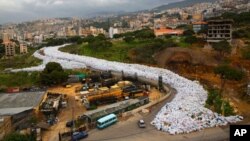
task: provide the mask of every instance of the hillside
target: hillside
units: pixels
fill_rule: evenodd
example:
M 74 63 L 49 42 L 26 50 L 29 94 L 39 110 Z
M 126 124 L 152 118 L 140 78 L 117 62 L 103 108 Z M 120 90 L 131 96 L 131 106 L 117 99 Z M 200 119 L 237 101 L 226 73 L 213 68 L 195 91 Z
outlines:
M 201 0 L 203 1 L 199 0 L 186 0 L 184 1 L 172 3 L 165 5 L 160 6 L 153 9 L 153 11 L 158 12 L 164 10 L 170 9 L 173 8 L 178 8 L 176 7 L 181 8 L 186 7 L 199 3 L 210 2 L 214 2 L 218 0 Z

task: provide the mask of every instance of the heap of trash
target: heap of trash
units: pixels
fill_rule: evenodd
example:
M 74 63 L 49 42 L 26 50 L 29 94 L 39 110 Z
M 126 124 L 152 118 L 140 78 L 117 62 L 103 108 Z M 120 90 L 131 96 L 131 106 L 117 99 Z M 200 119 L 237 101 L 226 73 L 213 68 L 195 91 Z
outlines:
M 57 62 L 61 64 L 63 68 L 68 69 L 81 68 L 85 68 L 87 67 L 99 70 L 109 70 L 121 72 L 122 70 L 125 74 L 132 75 L 137 74 L 138 77 L 143 77 L 150 80 L 158 80 L 158 76 L 162 76 L 164 83 L 169 84 L 172 88 L 176 89 L 177 93 L 172 101 L 166 104 L 159 112 L 151 123 L 153 125 L 159 130 L 165 131 L 171 134 L 189 133 L 194 131 L 198 131 L 206 128 L 219 126 L 226 125 L 229 123 L 234 123 L 242 120 L 244 118 L 240 116 L 235 116 L 225 117 L 213 112 L 205 107 L 205 102 L 207 98 L 207 91 L 199 84 L 182 77 L 168 70 L 159 68 L 152 67 L 136 64 L 130 64 L 108 61 L 91 57 L 75 55 L 59 51 L 58 49 L 65 46 L 64 44 L 63 46 L 49 47 L 43 48 L 43 54 L 39 53 L 39 51 L 35 52 L 34 55 L 36 57 L 43 60 L 43 64 L 39 66 L 35 67 L 13 70 L 14 71 L 35 71 L 42 70 L 48 62 Z

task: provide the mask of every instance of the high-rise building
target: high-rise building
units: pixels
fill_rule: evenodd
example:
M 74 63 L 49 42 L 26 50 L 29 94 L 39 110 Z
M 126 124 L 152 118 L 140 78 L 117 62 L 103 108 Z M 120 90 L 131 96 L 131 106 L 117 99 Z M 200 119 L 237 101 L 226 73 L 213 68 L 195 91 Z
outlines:
M 4 43 L 5 47 L 5 55 L 8 57 L 16 55 L 15 54 L 15 45 L 17 45 L 13 42 L 6 42 Z

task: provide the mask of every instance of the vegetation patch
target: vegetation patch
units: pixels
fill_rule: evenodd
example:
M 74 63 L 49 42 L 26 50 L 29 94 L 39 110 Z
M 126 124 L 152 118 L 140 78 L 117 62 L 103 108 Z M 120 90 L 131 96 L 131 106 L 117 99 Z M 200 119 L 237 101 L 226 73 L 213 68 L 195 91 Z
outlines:
M 13 132 L 15 133 L 12 133 L 8 135 L 5 137 L 4 137 L 3 141 L 35 141 L 36 140 L 35 135 L 23 135 L 19 133 Z
M 235 115 L 233 107 L 232 107 L 228 101 L 222 99 L 221 95 L 220 95 L 218 90 L 214 89 L 210 89 L 208 94 L 208 97 L 206 101 L 206 107 L 216 112 L 225 116 L 228 116 Z
M 4 58 L 0 59 L 0 71 L 5 69 L 8 68 L 18 69 L 19 68 L 24 68 L 33 66 L 37 66 L 41 64 L 42 62 L 43 61 L 39 59 L 33 56 L 32 57 L 33 53 L 37 50 L 29 48 L 29 53 L 20 55 L 17 55 L 11 58 L 6 59 Z

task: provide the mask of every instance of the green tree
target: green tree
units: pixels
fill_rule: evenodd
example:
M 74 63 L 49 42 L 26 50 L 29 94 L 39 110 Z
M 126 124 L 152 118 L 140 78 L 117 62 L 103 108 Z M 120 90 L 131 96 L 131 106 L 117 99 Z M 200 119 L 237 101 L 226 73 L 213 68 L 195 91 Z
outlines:
M 223 104 L 224 116 L 228 116 L 235 115 L 233 107 L 232 107 L 228 101 L 224 102 Z
M 219 94 L 219 92 L 215 89 L 211 89 L 207 92 L 209 92 L 208 95 L 208 97 L 206 101 L 206 104 L 210 106 L 214 105 L 214 101 Z
M 64 71 L 60 64 L 59 64 L 55 62 L 52 62 L 48 63 L 43 71 L 40 76 L 41 83 L 45 85 L 55 85 L 65 82 L 67 79 L 67 75 Z
M 5 52 L 5 48 L 4 45 L 0 44 L 0 59 L 3 55 L 4 57 Z
M 123 39 L 123 40 L 128 43 L 132 42 L 133 40 L 134 42 L 134 37 L 130 36 L 128 36 Z
M 78 45 L 82 44 L 84 40 L 82 39 L 78 39 L 77 42 Z
M 188 29 L 184 31 L 183 34 L 185 36 L 192 36 L 194 33 L 194 31 L 190 29 Z
M 89 47 L 94 50 L 96 51 L 100 49 L 104 49 L 112 46 L 112 43 L 110 41 L 104 40 L 96 40 L 94 41 L 90 43 L 89 42 Z
M 106 38 L 104 34 L 97 34 L 99 35 L 95 38 L 98 40 L 106 40 Z
M 68 42 L 75 43 L 77 43 L 82 40 L 80 36 L 72 36 L 74 37 L 69 37 L 68 40 Z
M 223 114 L 225 116 L 230 116 L 235 114 L 234 111 L 233 107 L 230 105 L 228 101 L 224 101 L 219 93 L 217 89 L 210 89 L 208 94 L 208 97 L 206 101 L 206 107 L 210 108 L 214 108 L 215 112 L 220 113 L 218 114 Z
M 95 39 L 96 38 L 92 35 L 88 35 L 88 36 L 84 38 L 84 41 L 90 43 L 94 41 Z
M 220 96 L 217 96 L 214 101 L 214 107 L 216 112 L 218 113 L 222 113 L 222 104 L 223 102 Z
M 242 57 L 245 59 L 250 60 L 250 49 L 242 51 Z
M 167 35 L 169 34 L 165 35 L 164 35 L 166 39 L 168 39 L 172 38 L 172 35 Z
M 113 38 L 116 39 L 123 37 L 123 35 L 121 34 L 114 34 Z
M 233 68 L 227 65 L 223 65 L 219 66 L 214 69 L 214 73 L 220 76 L 221 82 L 221 89 L 220 94 L 221 94 L 224 88 L 226 81 L 227 80 L 239 81 L 243 79 L 244 75 L 243 71 Z
M 33 135 L 23 135 L 19 133 L 12 133 L 4 137 L 3 141 L 35 141 L 35 136 Z
M 221 41 L 217 43 L 214 43 L 212 46 L 214 49 L 215 50 L 219 52 L 220 56 L 224 57 L 226 55 L 224 54 L 228 54 L 231 53 L 231 49 L 232 49 L 231 45 L 225 40 Z
M 145 29 L 144 29 L 137 31 L 134 32 L 136 38 L 139 39 L 150 39 L 155 38 L 155 35 L 153 30 L 147 28 Z
M 198 41 L 198 39 L 194 36 L 187 36 L 184 41 L 190 44 L 192 44 Z

